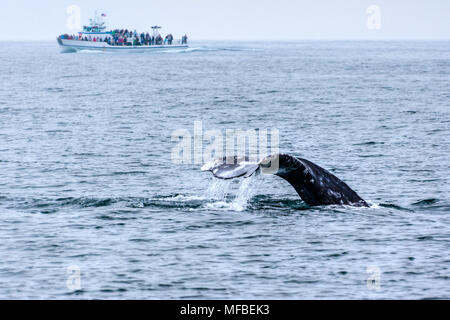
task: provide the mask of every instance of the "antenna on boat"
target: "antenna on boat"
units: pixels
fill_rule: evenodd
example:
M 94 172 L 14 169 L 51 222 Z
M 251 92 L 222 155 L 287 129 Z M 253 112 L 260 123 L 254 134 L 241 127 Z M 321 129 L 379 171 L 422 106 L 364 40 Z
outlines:
M 151 27 L 153 35 L 155 38 L 159 35 L 159 31 L 157 31 L 163 27 L 159 26 L 156 25 Z

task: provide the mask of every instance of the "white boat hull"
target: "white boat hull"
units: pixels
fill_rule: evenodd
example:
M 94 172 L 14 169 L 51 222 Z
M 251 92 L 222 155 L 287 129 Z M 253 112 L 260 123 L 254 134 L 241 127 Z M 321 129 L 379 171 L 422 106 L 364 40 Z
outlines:
M 105 42 L 100 42 L 86 41 L 76 40 L 62 39 L 58 38 L 57 40 L 62 52 L 75 52 L 83 50 L 107 51 L 112 52 L 137 52 L 154 51 L 163 50 L 178 49 L 182 49 L 189 48 L 187 44 L 160 45 L 151 45 L 129 46 L 116 46 L 110 45 Z

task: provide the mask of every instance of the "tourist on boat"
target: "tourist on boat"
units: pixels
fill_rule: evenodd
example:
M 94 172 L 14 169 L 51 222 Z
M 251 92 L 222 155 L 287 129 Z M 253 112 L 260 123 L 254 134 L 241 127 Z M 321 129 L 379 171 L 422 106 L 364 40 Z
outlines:
M 168 43 L 166 44 L 171 45 L 173 40 L 173 38 L 172 34 L 168 34 L 165 38 L 165 43 Z
M 77 34 L 60 34 L 59 39 L 84 41 L 101 42 L 107 43 L 112 46 L 135 46 L 168 45 L 173 45 L 173 35 L 170 33 L 163 38 L 160 33 L 155 36 L 151 35 L 147 32 L 138 33 L 136 30 L 132 31 L 128 29 L 116 29 L 111 31 L 104 37 L 93 35 L 85 35 L 81 32 Z M 187 34 L 181 37 L 181 44 L 187 44 Z

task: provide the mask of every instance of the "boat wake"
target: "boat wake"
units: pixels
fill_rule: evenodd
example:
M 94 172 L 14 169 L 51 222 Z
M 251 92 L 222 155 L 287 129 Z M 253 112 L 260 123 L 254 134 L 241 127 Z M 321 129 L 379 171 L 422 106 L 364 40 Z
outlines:
M 204 47 L 191 47 L 176 49 L 168 49 L 146 50 L 141 50 L 137 49 L 131 50 L 114 50 L 116 51 L 108 50 L 89 49 L 77 50 L 74 49 L 65 51 L 64 53 L 68 53 L 89 54 L 87 55 L 94 54 L 140 54 L 144 53 L 149 54 L 171 54 L 184 53 L 207 52 L 235 51 L 257 51 L 260 49 L 250 48 L 244 48 L 234 47 L 230 48 L 224 47 Z
M 212 52 L 217 51 L 215 52 L 226 51 L 239 51 L 237 52 L 246 51 L 260 51 L 261 49 L 254 48 L 240 47 L 213 47 L 201 46 L 199 47 L 190 47 L 183 50 L 180 50 L 180 52 Z M 175 52 L 178 50 L 173 50 L 170 52 Z

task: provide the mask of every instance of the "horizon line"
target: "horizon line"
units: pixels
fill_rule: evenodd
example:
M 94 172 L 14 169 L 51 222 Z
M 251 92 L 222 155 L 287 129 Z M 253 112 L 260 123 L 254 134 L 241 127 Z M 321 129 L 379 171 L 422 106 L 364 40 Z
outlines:
M 190 42 L 205 42 L 209 41 L 214 42 L 220 41 L 229 42 L 262 42 L 260 43 L 269 42 L 287 42 L 310 41 L 381 41 L 393 41 L 415 42 L 438 41 L 450 41 L 450 38 L 438 38 L 434 39 L 420 38 L 415 39 L 413 38 L 389 38 L 385 39 L 363 38 L 325 38 L 321 39 L 313 38 L 299 38 L 297 39 L 200 39 L 190 40 Z M 53 42 L 57 37 L 54 39 L 47 38 L 43 39 L 0 39 L 0 42 Z

